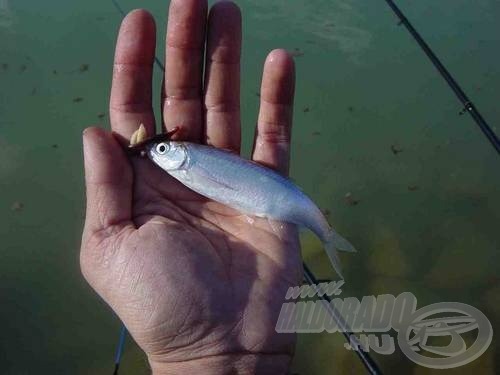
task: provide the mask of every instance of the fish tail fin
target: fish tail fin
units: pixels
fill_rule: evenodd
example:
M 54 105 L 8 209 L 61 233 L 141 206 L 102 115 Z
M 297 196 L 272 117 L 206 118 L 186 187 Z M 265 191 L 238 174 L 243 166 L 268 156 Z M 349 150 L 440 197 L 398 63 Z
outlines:
M 324 243 L 324 247 L 327 254 L 331 262 L 333 267 L 339 276 L 344 279 L 341 268 L 340 259 L 338 256 L 338 251 L 352 252 L 356 252 L 356 250 L 352 244 L 333 230 L 330 233 L 328 240 Z
M 332 242 L 337 250 L 346 252 L 350 252 L 352 253 L 357 252 L 357 251 L 351 243 L 336 232 L 332 229 L 329 238 L 328 242 Z
M 342 269 L 340 261 L 337 250 L 333 241 L 329 241 L 324 244 L 324 247 L 330 261 L 334 269 L 341 279 L 344 279 L 342 272 Z

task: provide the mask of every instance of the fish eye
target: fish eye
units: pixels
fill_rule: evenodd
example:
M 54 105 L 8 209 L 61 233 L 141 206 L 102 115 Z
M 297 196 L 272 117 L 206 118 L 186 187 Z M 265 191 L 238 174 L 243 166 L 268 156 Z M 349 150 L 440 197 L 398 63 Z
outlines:
M 168 150 L 168 145 L 164 144 L 165 143 L 161 143 L 157 145 L 156 148 L 157 153 L 162 155 L 166 153 Z

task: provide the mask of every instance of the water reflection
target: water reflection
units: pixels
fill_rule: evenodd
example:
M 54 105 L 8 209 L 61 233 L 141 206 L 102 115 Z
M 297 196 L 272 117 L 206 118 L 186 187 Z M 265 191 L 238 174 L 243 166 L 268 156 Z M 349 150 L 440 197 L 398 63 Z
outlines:
M 288 27 L 280 33 L 310 36 L 310 43 L 321 43 L 322 41 L 333 42 L 331 46 L 345 53 L 351 61 L 358 64 L 362 63 L 361 57 L 364 51 L 370 47 L 372 36 L 371 32 L 361 25 L 365 22 L 365 16 L 360 9 L 360 4 L 352 1 L 338 1 L 292 2 L 284 0 L 269 2 L 264 2 L 257 0 L 248 0 L 252 5 L 253 10 L 250 16 L 265 22 L 278 22 L 285 21 Z M 270 37 L 267 32 L 261 36 Z M 281 32 L 277 29 L 278 34 Z
M 15 173 L 16 169 L 21 165 L 21 161 L 22 149 L 19 145 L 15 145 L 10 143 L 5 139 L 0 136 L 0 180 L 7 179 L 9 175 Z
M 0 0 L 0 27 L 8 29 L 14 24 L 15 19 L 14 15 L 11 10 L 9 4 L 9 0 Z

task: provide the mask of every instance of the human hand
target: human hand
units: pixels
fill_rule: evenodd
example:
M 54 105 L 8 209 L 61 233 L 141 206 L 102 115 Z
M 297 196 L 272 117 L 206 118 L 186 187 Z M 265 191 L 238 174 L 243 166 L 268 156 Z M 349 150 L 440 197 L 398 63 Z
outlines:
M 87 210 L 81 250 L 81 269 L 88 282 L 116 312 L 147 356 L 155 374 L 197 373 L 286 373 L 294 351 L 296 335 L 276 333 L 275 326 L 288 287 L 299 285 L 302 280 L 300 250 L 296 228 L 288 224 L 281 233 L 275 232 L 264 218 L 251 221 L 242 214 L 194 193 L 147 160 L 136 158 L 129 160 L 116 138 L 100 128 L 87 128 L 83 135 L 87 199 Z M 177 137 L 194 142 L 200 142 L 240 152 L 239 82 L 240 78 L 241 18 L 239 9 L 231 2 L 220 2 L 213 6 L 206 22 L 207 4 L 205 0 L 171 0 L 167 36 L 166 67 L 162 99 L 163 131 L 179 126 Z M 156 131 L 152 105 L 152 75 L 155 47 L 155 27 L 152 16 L 141 9 L 129 14 L 123 21 L 117 41 L 110 104 L 110 119 L 113 132 L 127 140 L 142 122 L 150 137 Z M 294 63 L 286 52 L 276 49 L 266 58 L 261 89 L 261 101 L 252 159 L 287 174 L 288 168 L 294 87 Z M 205 77 L 202 77 L 205 39 L 207 43 Z

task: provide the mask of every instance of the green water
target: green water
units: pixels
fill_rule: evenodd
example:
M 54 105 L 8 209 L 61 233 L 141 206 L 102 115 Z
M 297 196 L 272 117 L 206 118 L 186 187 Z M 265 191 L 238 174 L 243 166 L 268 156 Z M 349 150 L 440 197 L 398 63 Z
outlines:
M 242 101 L 244 148 L 249 153 L 257 111 L 261 63 L 270 49 L 282 47 L 304 53 L 296 58 L 297 77 L 292 176 L 323 209 L 331 211 L 330 220 L 359 249 L 359 254 L 343 257 L 346 280 L 342 296 L 413 292 L 421 305 L 452 300 L 471 304 L 484 312 L 495 328 L 500 324 L 499 244 L 500 202 L 499 158 L 469 117 L 457 115 L 461 106 L 382 0 L 313 0 L 241 0 L 244 25 Z M 83 190 L 81 131 L 90 124 L 108 126 L 107 107 L 114 43 L 120 16 L 109 1 L 96 0 L 81 2 L 22 0 L 0 0 L 0 374 L 110 374 L 120 324 L 106 305 L 87 287 L 79 273 L 78 255 L 83 213 Z M 500 2 L 493 0 L 415 0 L 398 2 L 497 131 L 499 122 L 500 56 Z M 341 334 L 309 334 L 300 336 L 293 371 L 302 374 L 363 373 L 357 357 L 344 349 Z M 415 365 L 397 350 L 392 356 L 373 355 L 386 373 L 430 374 L 435 372 Z M 491 346 L 478 360 L 448 373 L 493 374 L 500 349 L 495 335 Z M 320 277 L 334 277 L 318 242 L 305 235 L 303 252 L 306 260 Z M 142 352 L 129 340 L 122 365 L 123 375 L 148 372 Z M 125 10 L 140 6 L 152 11 L 163 34 L 167 5 L 163 0 L 122 1 Z M 351 206 L 345 196 L 348 192 L 359 203 Z M 162 38 L 158 38 L 158 56 L 163 56 Z M 161 72 L 155 72 L 156 88 L 160 86 Z M 89 64 L 89 71 L 79 72 L 81 64 Z

